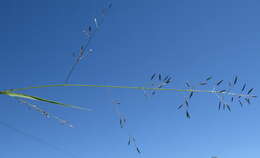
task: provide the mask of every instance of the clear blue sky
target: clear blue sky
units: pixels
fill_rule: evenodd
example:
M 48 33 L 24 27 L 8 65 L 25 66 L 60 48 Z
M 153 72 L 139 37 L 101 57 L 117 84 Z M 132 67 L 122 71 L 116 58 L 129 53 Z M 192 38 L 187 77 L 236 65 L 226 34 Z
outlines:
M 88 112 L 37 102 L 40 107 L 69 121 L 77 127 L 73 129 L 60 125 L 57 121 L 45 118 L 36 112 L 19 103 L 15 99 L 5 96 L 1 96 L 1 110 L 0 121 L 5 123 L 9 126 L 0 125 L 0 158 L 11 158 L 33 157 L 42 158 L 72 158 L 73 153 L 78 158 L 131 158 L 135 157 L 152 158 L 208 158 L 215 155 L 221 158 L 255 158 L 259 157 L 260 135 L 259 112 L 258 99 L 253 100 L 251 105 L 241 109 L 239 104 L 231 104 L 232 112 L 217 110 L 218 99 L 213 94 L 195 94 L 190 104 L 191 119 L 186 119 L 183 111 L 175 109 L 183 102 L 186 93 L 166 92 L 159 92 L 153 97 L 146 99 L 142 91 L 123 89 L 65 87 L 29 90 L 24 93 L 61 101 L 67 103 L 91 107 L 94 111 Z M 134 0 L 128 1 L 112 0 L 113 5 L 101 29 L 96 35 L 90 46 L 94 51 L 93 55 L 81 62 L 73 73 L 70 83 L 140 86 L 148 86 L 150 76 L 155 72 L 173 75 L 175 80 L 169 87 L 183 88 L 186 80 L 196 83 L 204 79 L 210 75 L 214 77 L 214 82 L 221 79 L 226 81 L 234 79 L 235 74 L 239 76 L 239 86 L 246 82 L 250 88 L 254 87 L 256 96 L 260 87 L 258 69 L 260 65 L 260 20 L 259 0 L 220 0 L 216 1 L 202 0 L 177 0 L 173 1 L 151 0 Z M 100 11 L 109 2 L 105 0 L 88 0 L 60 1 L 56 0 L 34 1 L 9 0 L 0 2 L 0 44 L 1 89 L 17 88 L 36 85 L 64 83 L 65 77 L 74 60 L 72 53 L 77 52 L 86 39 L 82 32 L 93 20 L 95 16 L 100 15 Z M 121 101 L 120 109 L 128 118 L 128 130 L 120 129 L 119 121 L 114 112 L 112 102 L 116 99 Z M 133 133 L 142 152 L 141 156 L 136 152 L 133 146 L 127 146 L 128 137 L 127 132 Z M 212 89 L 209 85 L 206 89 Z

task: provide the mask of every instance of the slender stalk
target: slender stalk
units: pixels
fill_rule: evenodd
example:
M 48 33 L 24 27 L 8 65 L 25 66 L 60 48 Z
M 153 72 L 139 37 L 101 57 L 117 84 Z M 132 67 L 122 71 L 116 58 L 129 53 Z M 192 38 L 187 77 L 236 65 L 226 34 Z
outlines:
M 104 85 L 95 85 L 77 84 L 56 84 L 54 85 L 46 85 L 36 86 L 21 88 L 13 89 L 9 89 L 4 91 L 0 91 L 0 94 L 2 94 L 5 92 L 9 92 L 20 91 L 25 90 L 42 88 L 53 87 L 88 87 L 105 88 L 112 88 L 125 89 L 129 89 L 146 90 L 152 90 L 165 91 L 169 91 L 186 92 L 194 92 L 211 93 L 219 93 L 233 96 L 248 97 L 256 97 L 256 96 L 244 94 L 235 93 L 227 92 L 223 92 L 215 90 L 206 90 L 188 89 L 184 89 L 166 88 L 152 88 L 146 87 L 128 86 L 122 86 Z
M 84 48 L 80 51 L 82 51 L 80 55 L 77 57 L 75 62 L 72 66 L 66 77 L 65 83 L 68 83 L 70 79 L 72 74 L 74 71 L 76 67 L 80 62 L 82 59 L 88 57 L 90 55 L 90 51 L 89 53 L 88 51 L 85 57 L 84 54 L 89 46 L 91 42 L 100 28 L 100 26 L 103 24 L 104 20 L 104 16 L 106 15 L 103 15 L 103 16 L 99 22 L 99 26 L 96 25 L 95 29 L 91 32 L 89 32 L 90 34 L 85 44 L 82 48 Z M 97 22 L 95 17 L 95 23 Z

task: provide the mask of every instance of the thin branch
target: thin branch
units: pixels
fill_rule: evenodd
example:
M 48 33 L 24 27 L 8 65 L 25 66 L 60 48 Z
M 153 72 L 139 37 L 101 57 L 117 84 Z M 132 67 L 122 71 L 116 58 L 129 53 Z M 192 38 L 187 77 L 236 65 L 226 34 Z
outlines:
M 38 106 L 34 104 L 21 99 L 17 99 L 19 102 L 38 112 L 40 113 L 47 118 L 51 118 L 59 122 L 60 124 L 65 125 L 71 128 L 75 128 L 74 127 L 73 125 L 69 123 L 70 122 L 59 117 L 44 110 Z
M 91 26 L 88 27 L 88 38 L 85 44 L 83 45 L 85 46 L 81 46 L 80 50 L 80 54 L 77 56 L 76 60 L 72 66 L 66 78 L 65 83 L 68 83 L 70 78 L 76 67 L 80 62 L 82 59 L 88 56 L 92 53 L 92 51 L 88 51 L 86 55 L 84 57 L 84 55 L 92 40 L 95 36 L 97 32 L 100 28 L 101 24 L 102 25 L 104 21 L 104 16 L 106 15 L 105 12 L 102 12 L 102 16 L 98 22 L 96 17 L 95 19 L 94 17 L 95 26 L 93 30 Z M 110 3 L 107 8 L 103 8 L 103 10 L 102 11 L 106 9 L 106 10 L 111 8 L 111 3 Z

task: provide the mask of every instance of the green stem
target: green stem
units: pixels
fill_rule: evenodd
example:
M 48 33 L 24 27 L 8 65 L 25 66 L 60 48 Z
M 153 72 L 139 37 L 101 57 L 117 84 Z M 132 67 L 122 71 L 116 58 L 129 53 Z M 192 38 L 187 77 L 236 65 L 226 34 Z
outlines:
M 203 90 L 187 89 L 183 89 L 165 88 L 152 88 L 144 87 L 126 86 L 121 86 L 103 85 L 94 85 L 76 84 L 57 84 L 53 85 L 49 85 L 35 86 L 23 88 L 14 89 L 4 90 L 9 92 L 16 91 L 20 91 L 24 90 L 40 88 L 55 87 L 90 87 L 107 88 L 113 88 L 126 89 L 130 89 L 147 90 L 153 90 L 166 91 L 170 91 L 187 92 L 196 92 L 213 93 L 221 93 L 234 96 L 249 97 L 253 97 L 252 95 L 248 95 L 235 93 L 224 92 L 213 90 Z M 3 90 L 2 92 L 4 92 Z

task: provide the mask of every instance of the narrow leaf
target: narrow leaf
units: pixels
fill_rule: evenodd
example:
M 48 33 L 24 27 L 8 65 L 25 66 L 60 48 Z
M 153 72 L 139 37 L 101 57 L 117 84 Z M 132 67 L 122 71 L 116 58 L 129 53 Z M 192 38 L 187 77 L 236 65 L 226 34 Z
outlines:
M 4 91 L 6 92 L 1 92 L 1 94 L 3 94 L 13 97 L 23 98 L 28 99 L 41 101 L 49 103 L 58 105 L 62 106 L 76 109 L 85 110 L 92 111 L 89 109 L 78 106 L 67 104 L 62 103 L 55 101 L 49 100 L 42 98 L 34 96 L 26 95 L 27 94 L 15 93 L 10 92 Z

